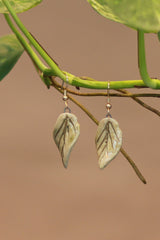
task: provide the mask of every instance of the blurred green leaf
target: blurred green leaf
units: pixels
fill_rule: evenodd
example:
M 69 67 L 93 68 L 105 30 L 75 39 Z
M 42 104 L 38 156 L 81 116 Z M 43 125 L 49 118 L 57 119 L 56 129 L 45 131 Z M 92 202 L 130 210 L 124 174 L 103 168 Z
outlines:
M 13 8 L 16 13 L 18 13 L 26 11 L 31 8 L 32 8 L 42 2 L 42 0 L 8 0 L 8 1 Z M 4 5 L 2 0 L 0 0 L 0 13 L 8 13 L 8 11 L 6 7 Z
M 94 10 L 95 10 L 101 15 L 111 20 L 118 22 L 123 23 L 122 19 L 121 21 L 116 15 L 115 16 L 112 10 L 108 5 L 107 0 L 86 0 L 90 3 Z
M 160 0 L 87 0 L 97 12 L 105 17 L 114 21 L 122 23 L 132 28 L 139 29 L 140 29 L 146 32 L 156 32 L 160 31 Z
M 8 35 L 0 38 L 0 81 L 7 75 L 14 66 L 15 65 L 17 61 L 20 57 L 24 50 L 20 43 L 19 42 L 15 35 Z

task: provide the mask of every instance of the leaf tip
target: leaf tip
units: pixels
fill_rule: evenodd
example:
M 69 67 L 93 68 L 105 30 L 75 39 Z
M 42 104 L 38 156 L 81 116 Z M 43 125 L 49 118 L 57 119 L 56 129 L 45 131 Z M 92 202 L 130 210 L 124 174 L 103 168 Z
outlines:
M 66 163 L 62 160 L 63 165 L 66 170 L 68 166 L 68 163 Z

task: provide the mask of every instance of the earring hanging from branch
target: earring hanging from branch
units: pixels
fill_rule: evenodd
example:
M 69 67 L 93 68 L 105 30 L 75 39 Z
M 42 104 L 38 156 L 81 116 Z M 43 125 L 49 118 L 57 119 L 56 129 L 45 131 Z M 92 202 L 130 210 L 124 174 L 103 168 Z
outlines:
M 100 121 L 98 126 L 95 140 L 98 157 L 98 159 L 99 167 L 102 169 L 107 166 L 110 162 L 110 161 L 114 159 L 120 150 L 120 149 L 122 145 L 122 132 L 117 121 L 114 119 L 112 117 L 110 113 L 112 106 L 110 102 L 110 97 L 109 93 L 110 87 L 110 83 L 108 80 L 107 95 L 107 105 L 106 103 L 107 113 L 105 118 L 104 118 Z
M 67 93 L 68 81 L 68 77 L 66 74 L 66 88 L 64 88 L 63 100 L 65 104 L 64 113 L 60 114 L 60 115 L 57 120 L 53 131 L 53 137 L 56 144 L 58 148 L 62 158 L 62 162 L 65 168 L 67 168 L 70 155 L 72 149 L 75 144 L 76 143 L 80 133 L 80 126 L 75 115 L 71 113 L 71 110 L 68 105 L 68 98 Z M 63 82 L 62 87 L 64 83 L 65 82 Z

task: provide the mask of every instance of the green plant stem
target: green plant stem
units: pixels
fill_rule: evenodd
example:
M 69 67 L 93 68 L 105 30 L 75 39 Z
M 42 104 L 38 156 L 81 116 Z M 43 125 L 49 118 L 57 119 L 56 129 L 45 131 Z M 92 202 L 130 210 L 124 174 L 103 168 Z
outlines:
M 64 75 L 68 75 L 69 79 L 69 83 L 74 86 L 86 88 L 95 89 L 107 89 L 108 85 L 108 81 L 100 81 L 94 80 L 94 82 L 92 78 L 92 81 L 90 78 L 85 80 L 79 77 L 77 77 L 67 72 L 63 71 L 66 74 Z M 126 80 L 124 81 L 110 81 L 110 89 L 114 89 L 129 88 L 139 88 L 146 87 L 143 81 L 141 80 Z
M 33 61 L 43 73 L 43 75 L 47 76 L 47 75 L 51 74 L 50 69 L 47 68 L 41 61 L 30 46 L 27 42 L 18 31 L 13 24 L 8 14 L 4 14 L 6 20 L 10 27 L 17 37 L 21 43 L 24 47 L 26 51 L 29 55 Z M 61 78 L 61 76 L 54 74 L 55 75 L 62 79 L 64 81 L 66 81 L 66 76 L 67 74 L 69 78 L 69 84 L 73 85 L 74 86 L 78 86 L 86 88 L 99 89 L 107 89 L 108 83 L 109 82 L 102 82 L 94 80 L 90 78 L 88 79 L 90 80 L 85 80 L 83 77 L 81 78 L 75 76 L 67 72 L 63 72 L 63 74 L 65 77 L 65 78 Z M 111 89 L 128 88 L 141 87 L 145 87 L 143 81 L 139 80 L 130 80 L 126 81 L 116 81 L 110 82 L 110 87 Z M 55 70 L 52 70 L 52 74 L 54 71 Z
M 32 60 L 37 67 L 41 72 L 45 71 L 46 67 L 45 66 L 40 60 L 31 47 L 19 32 L 15 27 L 12 22 L 8 14 L 4 14 L 4 16 L 8 24 L 20 42 Z
M 139 97 L 147 97 L 147 98 L 149 97 L 160 98 L 160 94 L 150 93 L 142 93 L 134 94 L 133 92 L 133 94 L 127 91 L 124 92 L 124 88 L 122 91 L 122 89 L 120 90 L 115 90 L 123 93 L 111 93 L 110 91 L 110 96 L 113 97 L 122 97 L 126 98 Z M 78 90 L 79 91 L 75 91 L 68 88 L 67 91 L 68 93 L 79 96 L 88 97 L 102 96 L 106 96 L 108 95 L 107 92 L 85 92 L 85 93 Z M 54 79 L 53 80 L 55 85 L 56 83 L 56 86 L 60 88 L 61 86 L 58 82 L 54 81 L 56 80 Z
M 14 11 L 8 0 L 2 0 L 4 4 L 8 10 L 14 20 L 20 29 L 26 37 L 34 47 L 41 56 L 51 68 L 52 69 L 49 69 L 45 72 L 48 72 L 53 75 L 59 76 L 61 79 L 65 80 L 66 78 L 66 77 L 63 73 L 50 57 L 48 55 L 44 50 L 37 42 L 28 31 L 20 20 L 17 15 Z
M 91 81 L 90 79 L 86 80 L 83 79 L 75 76 L 69 73 L 62 71 L 53 60 L 46 52 L 36 40 L 28 31 L 22 23 L 14 11 L 8 0 L 2 0 L 15 22 L 18 26 L 25 36 L 34 47 L 41 56 L 49 66 L 51 68 L 45 68 L 43 71 L 43 75 L 46 76 L 56 76 L 60 78 L 64 81 L 66 81 L 66 73 L 68 76 L 68 82 L 70 85 L 87 88 L 94 89 L 106 89 L 108 85 L 108 81 Z M 110 84 L 110 88 L 113 89 L 129 88 L 142 87 L 146 87 L 145 83 L 141 80 L 128 80 L 124 81 L 111 81 Z M 30 55 L 31 56 L 33 61 L 35 62 L 38 60 L 35 56 L 34 54 Z M 153 79 L 152 78 L 153 81 L 160 82 L 159 80 Z M 28 51 L 28 48 L 25 48 L 26 51 Z
M 44 83 L 47 87 L 48 89 L 50 86 L 51 82 L 49 82 L 43 78 L 43 73 L 46 69 L 46 66 L 44 65 L 36 54 L 28 43 L 19 32 L 15 27 L 12 22 L 8 14 L 4 14 L 4 16 L 8 24 L 16 36 L 17 38 L 20 42 L 26 51 L 26 52 L 29 56 L 33 63 L 37 71 Z
M 160 80 L 156 79 L 151 79 L 149 76 L 147 69 L 146 61 L 145 50 L 144 33 L 142 30 L 138 30 L 138 59 L 139 71 L 143 81 L 144 81 L 145 85 L 149 87 L 150 88 L 156 89 L 160 89 Z

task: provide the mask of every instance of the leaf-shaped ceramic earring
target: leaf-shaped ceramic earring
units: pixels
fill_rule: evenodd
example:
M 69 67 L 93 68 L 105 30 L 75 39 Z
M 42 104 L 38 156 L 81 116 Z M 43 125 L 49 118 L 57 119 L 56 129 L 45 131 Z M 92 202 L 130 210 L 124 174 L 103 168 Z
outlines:
M 67 168 L 70 154 L 72 150 L 72 149 L 76 142 L 79 136 L 80 132 L 80 126 L 77 120 L 77 117 L 73 114 L 72 114 L 70 109 L 68 106 L 67 86 L 66 84 L 66 89 L 64 89 L 64 92 L 63 99 L 65 102 L 65 106 L 64 113 L 60 114 L 60 115 L 57 120 L 54 128 L 53 135 L 54 140 L 58 148 L 61 155 L 63 164 L 65 168 Z M 66 76 L 66 79 L 68 85 L 68 76 Z
M 53 133 L 54 140 L 58 148 L 61 155 L 63 164 L 65 168 L 67 168 L 70 154 L 72 149 L 76 142 L 80 133 L 80 126 L 78 122 L 77 123 L 77 118 L 74 114 L 68 113 L 61 113 L 56 122 L 55 127 Z
M 119 151 L 122 145 L 122 132 L 120 128 L 119 127 L 118 122 L 114 119 L 110 117 L 107 117 L 103 119 L 99 123 L 96 135 L 96 139 L 95 139 L 97 151 L 99 159 L 99 167 L 102 168 L 106 167 L 109 163 L 109 162 L 115 158 Z
M 120 150 L 120 149 L 122 145 L 122 132 L 117 121 L 111 117 L 110 112 L 111 107 L 112 107 L 110 103 L 109 92 L 110 84 L 108 81 L 108 87 L 107 91 L 108 95 L 108 101 L 106 107 L 108 112 L 106 118 L 102 119 L 99 124 L 98 127 L 95 140 L 98 156 L 99 160 L 98 158 L 99 167 L 102 169 L 107 166 L 110 162 L 110 161 L 114 159 Z

